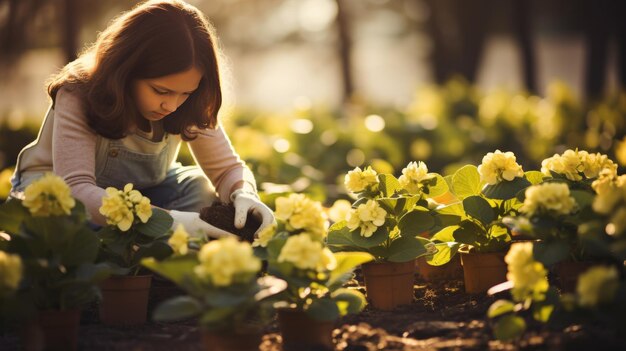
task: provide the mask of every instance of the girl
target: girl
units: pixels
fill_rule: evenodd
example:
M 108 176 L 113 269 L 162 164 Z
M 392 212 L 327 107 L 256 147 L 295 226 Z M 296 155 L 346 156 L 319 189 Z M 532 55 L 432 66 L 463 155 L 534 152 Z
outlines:
M 46 172 L 52 171 L 63 178 L 71 188 L 74 196 L 85 204 L 95 224 L 104 225 L 106 220 L 98 211 L 107 186 L 121 188 L 128 182 L 151 199 L 153 205 L 169 210 L 175 225 L 182 224 L 191 233 L 202 233 L 212 237 L 232 235 L 202 221 L 197 211 L 213 202 L 217 195 L 222 202 L 232 202 L 236 210 L 235 225 L 238 229 L 244 226 L 249 211 L 263 221 L 260 230 L 274 221 L 272 212 L 258 199 L 254 176 L 236 154 L 217 119 L 222 100 L 218 63 L 218 49 L 213 28 L 198 9 L 179 0 L 156 0 L 143 3 L 114 20 L 98 37 L 97 41 L 51 80 L 47 89 L 52 101 L 36 140 L 20 151 L 12 181 L 12 196 L 19 196 L 26 186 Z M 182 139 L 188 142 L 197 166 L 183 167 L 176 160 Z

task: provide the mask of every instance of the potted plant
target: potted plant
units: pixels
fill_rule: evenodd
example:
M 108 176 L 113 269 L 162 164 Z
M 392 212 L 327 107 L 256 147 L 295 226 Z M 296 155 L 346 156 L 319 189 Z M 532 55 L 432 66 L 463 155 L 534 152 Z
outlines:
M 206 243 L 198 250 L 188 249 L 187 241 L 189 237 L 182 226 L 178 226 L 170 241 L 175 251 L 174 255 L 161 261 L 151 258 L 146 258 L 141 261 L 144 266 L 169 279 L 186 292 L 186 295 L 175 297 L 160 303 L 152 314 L 155 321 L 170 321 L 198 317 L 206 350 L 221 351 L 247 351 L 258 350 L 262 335 L 262 330 L 272 317 L 272 298 L 286 288 L 286 282 L 271 276 L 258 277 L 261 267 L 261 260 L 254 255 L 251 245 L 247 242 L 240 242 L 234 238 L 223 238 Z
M 608 187 L 616 180 L 616 165 L 603 154 L 591 154 L 585 151 L 566 150 L 561 156 L 557 154 L 542 162 L 543 183 L 528 188 L 524 194 L 518 197 L 524 202 L 519 215 L 506 219 L 506 223 L 517 232 L 529 238 L 539 240 L 534 247 L 536 259 L 555 271 L 560 280 L 561 287 L 567 291 L 573 291 L 578 276 L 602 256 L 594 253 L 579 237 L 578 229 L 583 223 L 596 216 L 591 207 L 597 189 Z
M 309 199 L 304 194 L 290 194 L 289 196 L 276 198 L 275 215 L 278 223 L 263 230 L 253 244 L 258 256 L 268 261 L 268 273 L 285 280 L 288 288 L 280 295 L 280 301 L 277 305 L 279 326 L 283 339 L 284 350 L 299 350 L 316 348 L 325 349 L 333 349 L 331 334 L 336 320 L 345 314 L 359 312 L 365 305 L 365 297 L 356 290 L 341 287 L 353 276 L 352 270 L 360 264 L 370 261 L 373 257 L 366 253 L 350 252 L 332 253 L 324 243 L 327 233 L 325 216 L 320 203 Z
M 423 237 L 457 221 L 459 216 L 439 212 L 429 207 L 429 198 L 443 194 L 449 190 L 444 178 L 435 173 L 430 173 L 423 162 L 411 162 L 402 172 L 402 177 L 396 178 L 390 174 L 379 174 L 370 167 L 362 170 L 358 167 L 345 176 L 345 185 L 347 190 L 356 195 L 357 198 L 347 216 L 346 220 L 335 223 L 329 230 L 328 243 L 332 250 L 343 252 L 366 252 L 375 257 L 375 262 L 365 263 L 362 267 L 368 297 L 375 308 L 389 310 L 404 304 L 410 304 L 413 300 L 413 287 L 416 258 L 436 252 L 435 245 Z
M 506 281 L 506 268 L 504 257 L 512 240 L 511 229 L 502 222 L 503 217 L 517 214 L 521 204 L 516 195 L 534 182 L 540 182 L 542 178 L 540 172 L 532 171 L 524 173 L 523 168 L 517 163 L 514 153 L 497 150 L 485 155 L 480 166 L 467 165 L 456 171 L 451 180 L 453 194 L 462 201 L 461 206 L 462 220 L 457 224 L 448 227 L 435 234 L 432 240 L 460 244 L 459 250 L 464 274 L 465 290 L 469 293 L 485 292 L 492 286 Z
M 142 259 L 148 257 L 162 259 L 171 255 L 172 251 L 167 242 L 173 220 L 171 216 L 164 210 L 151 206 L 149 199 L 133 188 L 133 184 L 128 184 L 121 190 L 111 187 L 107 188 L 99 210 L 106 218 L 107 224 L 97 232 L 102 244 L 99 256 L 99 260 L 108 264 L 112 267 L 114 275 L 103 282 L 101 287 L 103 298 L 100 308 L 100 318 L 103 323 L 114 325 L 129 325 L 145 323 L 147 314 L 147 305 L 152 275 L 148 274 L 141 274 L 140 265 Z
M 61 178 L 48 172 L 25 189 L 23 198 L 10 200 L 0 206 L 0 231 L 7 233 L 9 240 L 3 242 L 3 261 L 16 269 L 21 267 L 21 280 L 17 274 L 18 270 L 3 276 L 9 286 L 17 289 L 8 297 L 4 296 L 7 316 L 24 324 L 25 348 L 44 347 L 51 349 L 74 350 L 77 346 L 77 334 L 81 307 L 99 298 L 97 282 L 106 277 L 109 271 L 106 266 L 95 264 L 99 246 L 99 241 L 94 231 L 90 228 L 85 207 L 71 196 L 69 187 Z

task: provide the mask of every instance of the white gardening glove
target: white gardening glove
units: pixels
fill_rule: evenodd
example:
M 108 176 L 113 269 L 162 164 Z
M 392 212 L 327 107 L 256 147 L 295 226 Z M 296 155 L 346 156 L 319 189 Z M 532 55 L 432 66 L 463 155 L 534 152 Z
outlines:
M 270 208 L 265 205 L 258 197 L 255 193 L 241 189 L 237 189 L 231 194 L 230 198 L 235 208 L 235 213 L 234 224 L 237 229 L 243 228 L 246 222 L 248 213 L 251 213 L 261 221 L 261 225 L 255 233 L 253 237 L 257 238 L 260 231 L 266 227 L 275 223 L 275 219 L 273 213 Z
M 187 232 L 192 236 L 207 236 L 211 238 L 218 238 L 231 236 L 236 237 L 236 235 L 223 230 L 211 225 L 200 218 L 198 212 L 193 212 L 170 210 L 169 213 L 173 219 L 172 229 L 175 230 L 178 225 L 182 224 Z

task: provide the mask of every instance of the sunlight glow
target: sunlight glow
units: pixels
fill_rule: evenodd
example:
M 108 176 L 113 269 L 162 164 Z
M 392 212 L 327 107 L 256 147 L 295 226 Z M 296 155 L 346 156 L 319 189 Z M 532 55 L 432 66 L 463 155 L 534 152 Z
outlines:
M 365 118 L 365 125 L 367 129 L 373 132 L 378 132 L 382 131 L 385 127 L 385 122 L 383 118 L 381 116 L 372 114 L 374 115 L 370 115 Z

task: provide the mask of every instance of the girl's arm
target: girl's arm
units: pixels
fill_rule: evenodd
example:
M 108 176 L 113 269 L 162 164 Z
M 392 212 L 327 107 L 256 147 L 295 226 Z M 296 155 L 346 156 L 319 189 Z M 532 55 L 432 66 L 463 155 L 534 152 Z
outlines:
M 230 142 L 221 125 L 217 125 L 219 126 L 214 130 L 207 129 L 198 131 L 197 138 L 189 142 L 190 149 L 195 160 L 209 178 L 215 187 L 222 202 L 226 203 L 230 202 L 230 196 L 233 191 L 242 188 L 246 191 L 256 193 L 256 184 L 254 176 L 250 170 L 235 152 Z
M 105 190 L 96 185 L 95 172 L 95 162 L 97 134 L 88 126 L 83 102 L 78 95 L 64 87 L 58 91 L 55 101 L 52 149 L 53 170 L 55 174 L 61 176 L 70 187 L 74 197 L 83 202 L 91 216 L 91 221 L 102 226 L 106 223 L 104 217 L 98 212 L 102 198 L 105 194 Z

